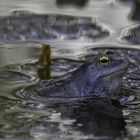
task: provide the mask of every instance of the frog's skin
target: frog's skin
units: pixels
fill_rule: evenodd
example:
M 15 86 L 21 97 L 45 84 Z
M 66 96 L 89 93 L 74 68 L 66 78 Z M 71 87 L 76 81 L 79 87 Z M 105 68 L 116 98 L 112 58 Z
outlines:
M 125 59 L 126 60 L 115 58 L 112 56 L 105 54 L 107 55 L 101 55 L 89 60 L 82 65 L 76 70 L 70 74 L 69 74 L 63 77 L 66 77 L 59 80 L 55 80 L 51 82 L 40 82 L 35 85 L 32 88 L 28 89 L 28 92 L 33 92 L 39 94 L 40 96 L 51 97 L 77 97 L 92 96 L 97 95 L 95 96 L 106 97 L 111 97 L 117 95 L 121 88 L 121 84 L 123 75 L 126 71 L 127 70 L 129 65 L 129 61 Z

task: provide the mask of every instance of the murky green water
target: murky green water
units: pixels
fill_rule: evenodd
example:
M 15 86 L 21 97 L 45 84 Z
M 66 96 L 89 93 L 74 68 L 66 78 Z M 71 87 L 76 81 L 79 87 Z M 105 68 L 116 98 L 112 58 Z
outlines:
M 65 0 L 64 4 L 61 0 L 36 0 L 32 1 L 0 0 L 0 86 L 0 139 L 3 140 L 84 140 L 130 140 L 136 140 L 140 139 L 140 60 L 140 24 L 139 26 L 140 17 L 139 10 L 140 2 L 136 0 L 87 0 L 75 1 Z M 112 52 L 117 52 L 122 57 L 131 61 L 131 65 L 123 78 L 122 92 L 120 94 L 120 99 L 122 106 L 123 118 L 119 119 L 102 114 L 102 103 L 99 109 L 94 108 L 96 103 L 93 103 L 91 99 L 87 99 L 83 101 L 77 101 L 80 99 L 51 99 L 51 100 L 30 94 L 24 94 L 23 89 L 28 86 L 40 80 L 45 79 L 37 64 L 39 56 L 41 52 L 42 44 L 49 44 L 51 48 L 51 68 L 48 72 L 52 79 L 74 70 L 84 63 L 84 61 L 98 54 L 109 50 Z

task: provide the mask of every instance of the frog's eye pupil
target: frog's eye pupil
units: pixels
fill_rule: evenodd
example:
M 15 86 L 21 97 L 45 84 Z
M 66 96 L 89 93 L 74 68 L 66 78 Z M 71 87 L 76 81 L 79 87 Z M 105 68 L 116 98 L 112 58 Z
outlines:
M 103 56 L 99 58 L 99 61 L 100 65 L 105 66 L 107 66 L 108 65 L 110 60 L 109 57 L 105 56 Z
M 102 58 L 101 63 L 107 63 L 109 61 L 107 59 L 103 59 Z

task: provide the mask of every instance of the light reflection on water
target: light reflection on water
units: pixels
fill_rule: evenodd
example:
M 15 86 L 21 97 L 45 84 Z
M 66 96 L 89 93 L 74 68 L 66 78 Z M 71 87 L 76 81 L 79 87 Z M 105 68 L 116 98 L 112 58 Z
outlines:
M 56 1 L 46 1 L 42 0 L 30 1 L 0 0 L 0 13 L 8 18 L 7 15 L 12 15 L 10 11 L 25 10 L 35 13 L 44 14 L 50 13 L 55 17 L 55 13 L 60 14 L 70 15 L 72 19 L 75 23 L 76 29 L 80 32 L 77 39 L 75 35 L 71 40 L 68 29 L 64 31 L 64 28 L 59 28 L 58 35 L 55 39 L 49 34 L 47 42 L 42 32 L 37 32 L 45 29 L 37 30 L 35 29 L 37 34 L 41 34 L 41 37 L 32 38 L 27 29 L 31 29 L 32 33 L 33 26 L 30 28 L 29 24 L 24 24 L 29 27 L 21 33 L 24 37 L 24 39 L 13 35 L 17 32 L 20 34 L 20 27 L 16 29 L 16 25 L 14 24 L 9 28 L 7 22 L 3 22 L 3 16 L 0 20 L 2 26 L 0 35 L 6 33 L 9 38 L 4 38 L 0 36 L 1 41 L 0 48 L 0 121 L 0 139 L 7 140 L 9 139 L 14 140 L 24 139 L 29 140 L 43 140 L 47 139 L 52 140 L 71 140 L 114 139 L 120 138 L 121 139 L 128 138 L 138 139 L 140 134 L 139 130 L 140 126 L 139 113 L 140 111 L 139 106 L 140 102 L 139 95 L 139 69 L 140 63 L 139 54 L 140 56 L 139 45 L 140 39 L 138 30 L 131 31 L 131 27 L 135 27 L 135 22 L 133 17 L 137 17 L 138 10 L 133 10 L 134 6 L 122 5 L 130 2 L 129 1 L 101 0 L 102 1 L 93 0 L 89 0 L 86 5 L 80 6 L 71 2 L 67 5 L 66 3 L 56 6 Z M 35 83 L 41 78 L 38 74 L 37 63 L 41 49 L 42 43 L 46 43 L 50 44 L 52 53 L 51 54 L 52 63 L 51 68 L 51 77 L 54 78 L 74 70 L 82 64 L 85 60 L 90 58 L 99 53 L 104 52 L 109 49 L 100 49 L 103 48 L 128 48 L 131 50 L 120 49 L 114 51 L 119 53 L 121 57 L 128 58 L 133 65 L 130 67 L 123 80 L 123 85 L 127 92 L 121 93 L 124 97 L 122 101 L 125 105 L 123 112 L 124 118 L 119 118 L 109 117 L 102 113 L 102 100 L 88 99 L 85 100 L 81 99 L 49 99 L 47 100 L 34 94 L 31 95 L 22 93 L 22 88 Z M 95 34 L 91 36 L 87 33 L 91 32 L 92 27 L 86 28 L 89 23 L 94 23 L 94 19 L 96 19 L 100 25 L 108 31 L 107 37 L 93 39 Z M 82 21 L 82 25 L 86 27 L 79 28 L 76 24 L 80 22 L 76 19 L 82 17 L 91 20 L 86 24 Z M 29 19 L 33 16 L 31 13 L 27 20 L 24 12 L 14 12 L 18 19 L 23 16 L 28 23 L 30 23 Z M 68 23 L 69 16 L 62 16 L 50 24 L 57 24 L 60 19 Z M 109 102 L 105 100 L 106 104 L 105 109 L 105 113 L 109 113 L 108 106 L 111 106 Z M 112 109 L 114 112 L 110 115 L 120 113 L 119 110 Z M 44 16 L 40 16 L 40 25 L 43 20 Z M 35 17 L 33 23 L 38 22 L 37 18 Z M 98 109 L 94 108 L 97 103 Z M 138 21 L 140 19 L 136 18 L 134 19 Z M 26 42 L 20 42 L 22 39 Z M 23 23 L 19 19 L 18 24 L 19 22 Z M 131 14 L 132 11 L 136 11 L 135 12 Z M 55 28 L 51 26 L 52 30 Z M 33 41 L 26 41 L 28 39 Z M 63 21 L 61 26 L 63 27 Z M 132 100 L 134 96 L 135 100 Z M 128 31 L 125 30 L 127 27 Z M 81 40 L 81 35 L 83 35 Z

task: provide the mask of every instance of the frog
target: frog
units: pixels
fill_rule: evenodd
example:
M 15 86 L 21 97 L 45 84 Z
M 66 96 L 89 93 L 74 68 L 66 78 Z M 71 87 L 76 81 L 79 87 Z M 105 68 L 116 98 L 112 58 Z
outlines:
M 124 58 L 114 57 L 114 55 L 106 54 L 100 54 L 86 61 L 75 70 L 71 72 L 66 74 L 63 76 L 53 80 L 48 81 L 40 81 L 38 82 L 34 85 L 29 88 L 26 92 L 29 92 L 38 94 L 39 96 L 48 98 L 51 97 L 63 97 L 67 98 L 84 97 L 98 96 L 99 97 L 109 97 L 111 98 L 118 95 L 120 93 L 121 89 L 123 75 L 126 73 L 130 64 L 129 60 Z

